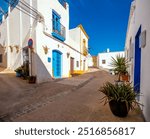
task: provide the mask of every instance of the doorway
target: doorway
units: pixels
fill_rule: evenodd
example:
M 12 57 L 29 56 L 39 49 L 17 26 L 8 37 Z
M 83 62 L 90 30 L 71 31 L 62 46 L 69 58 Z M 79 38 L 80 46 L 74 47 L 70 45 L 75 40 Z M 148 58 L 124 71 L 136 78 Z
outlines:
M 23 49 L 23 62 L 24 70 L 24 74 L 25 76 L 29 76 L 29 49 L 30 48 L 26 47 L 24 48 Z
M 71 57 L 70 60 L 70 74 L 73 74 L 74 72 L 74 58 Z
M 62 53 L 60 51 L 54 50 L 53 49 L 52 55 L 53 59 L 52 57 L 53 62 L 52 60 L 53 66 L 52 64 L 53 70 L 53 76 L 56 78 L 61 78 L 62 64 Z
M 140 82 L 141 68 L 141 54 L 140 41 L 141 27 L 141 25 L 135 37 L 135 49 L 134 64 L 134 90 L 138 92 L 140 92 Z

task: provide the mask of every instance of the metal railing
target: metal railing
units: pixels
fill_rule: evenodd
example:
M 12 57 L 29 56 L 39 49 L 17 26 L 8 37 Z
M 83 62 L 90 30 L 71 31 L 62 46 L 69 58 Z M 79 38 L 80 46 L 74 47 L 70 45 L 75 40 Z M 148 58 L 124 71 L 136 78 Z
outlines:
M 52 20 L 53 26 L 52 28 L 54 33 L 58 34 L 59 35 L 65 39 L 66 37 L 66 28 L 59 22 L 55 20 Z
M 62 6 L 66 9 L 66 0 L 58 0 Z

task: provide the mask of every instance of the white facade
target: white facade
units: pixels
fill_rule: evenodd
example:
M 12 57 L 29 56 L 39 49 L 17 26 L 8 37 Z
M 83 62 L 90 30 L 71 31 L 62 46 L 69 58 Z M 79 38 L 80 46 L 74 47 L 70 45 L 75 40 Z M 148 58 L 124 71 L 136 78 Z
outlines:
M 125 48 L 126 52 L 126 56 L 130 61 L 130 65 L 129 69 L 131 77 L 131 81 L 132 81 L 134 86 L 137 85 L 138 85 L 138 89 L 140 92 L 140 96 L 139 100 L 142 105 L 143 103 L 143 107 L 141 107 L 143 111 L 144 116 L 146 121 L 150 121 L 150 108 L 149 110 L 150 104 L 150 87 L 149 89 L 150 77 L 149 73 L 150 71 L 150 61 L 149 63 L 150 55 L 150 17 L 149 19 L 150 11 L 150 1 L 148 0 L 136 0 L 132 3 L 131 8 L 130 15 L 129 19 L 128 28 L 126 39 L 126 43 Z
M 112 60 L 112 56 L 114 58 L 116 58 L 117 55 L 119 55 L 123 57 L 124 57 L 125 53 L 124 55 L 124 51 L 113 52 L 109 52 L 109 49 L 107 52 L 101 53 L 98 54 L 98 67 L 101 67 L 105 69 L 112 69 L 111 64 Z
M 79 53 L 74 53 L 73 56 L 71 55 L 75 60 L 76 61 L 76 65 L 74 68 L 75 72 L 83 72 L 88 70 L 88 42 L 89 38 L 82 25 L 79 25 L 79 26 L 73 29 L 69 30 L 69 44 L 75 49 L 80 52 L 81 52 L 81 54 Z M 79 66 L 77 66 L 78 65 L 77 62 L 79 62 Z
M 93 67 L 94 65 L 93 58 L 89 53 L 88 58 L 88 67 Z
M 37 78 L 37 83 L 44 82 L 52 79 L 53 78 L 57 78 L 70 77 L 70 70 L 76 70 L 76 66 L 80 70 L 87 70 L 87 66 L 83 67 L 83 63 L 87 64 L 86 58 L 83 54 L 83 50 L 81 42 L 79 43 L 83 36 L 81 31 L 81 35 L 78 36 L 78 40 L 75 40 L 76 44 L 70 43 L 69 30 L 69 4 L 62 0 L 43 0 L 45 1 L 37 0 L 25 0 L 26 3 L 30 5 L 30 8 L 24 7 L 20 9 L 20 5 L 23 6 L 20 0 L 16 8 L 11 11 L 9 10 L 7 18 L 3 20 L 2 24 L 0 26 L 0 53 L 4 57 L 0 65 L 14 70 L 18 67 L 22 65 L 26 59 L 28 59 L 30 75 L 35 75 Z M 32 50 L 28 48 L 28 40 L 31 38 L 33 41 L 33 48 Z M 79 65 L 77 62 L 75 61 L 79 61 Z M 74 58 L 74 61 L 71 60 Z

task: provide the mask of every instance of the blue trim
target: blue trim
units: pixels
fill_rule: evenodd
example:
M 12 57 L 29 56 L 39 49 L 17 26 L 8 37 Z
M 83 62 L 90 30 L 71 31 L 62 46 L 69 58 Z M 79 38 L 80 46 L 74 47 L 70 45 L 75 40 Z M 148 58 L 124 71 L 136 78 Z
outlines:
M 62 41 L 65 41 L 65 38 L 62 36 L 54 32 L 53 31 L 52 36 Z
M 62 18 L 61 17 L 56 11 L 52 9 L 52 13 L 58 17 L 58 18 Z
M 0 26 L 2 23 L 2 18 L 0 18 Z
M 12 1 L 8 1 L 10 2 L 11 9 L 13 9 L 18 5 L 19 1 L 20 0 L 16 0 Z
M 58 34 L 60 33 L 61 35 L 61 29 L 60 18 L 61 18 L 59 14 L 54 10 L 52 12 L 53 19 L 52 23 L 53 21 L 53 29 L 52 36 L 62 41 L 65 41 L 65 38 L 62 36 Z M 56 31 L 56 32 L 55 33 L 55 31 Z M 58 32 L 58 33 L 57 34 L 57 32 Z
M 61 5 L 65 8 L 66 8 L 65 5 L 67 1 L 65 0 L 58 0 Z
M 134 89 L 135 91 L 140 92 L 140 82 L 141 78 L 140 80 L 141 70 L 141 49 L 139 45 L 140 45 L 139 40 L 140 42 L 141 27 L 142 26 L 140 26 L 138 31 L 135 37 L 135 50 L 134 65 Z

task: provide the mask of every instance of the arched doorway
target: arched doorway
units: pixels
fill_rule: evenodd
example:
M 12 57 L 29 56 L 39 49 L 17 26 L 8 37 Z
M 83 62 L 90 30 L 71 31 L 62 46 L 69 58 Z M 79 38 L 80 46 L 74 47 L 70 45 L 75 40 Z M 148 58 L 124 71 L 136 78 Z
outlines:
M 52 53 L 52 64 L 53 76 L 56 78 L 61 78 L 62 74 L 62 53 L 61 52 L 57 50 L 53 50 Z

